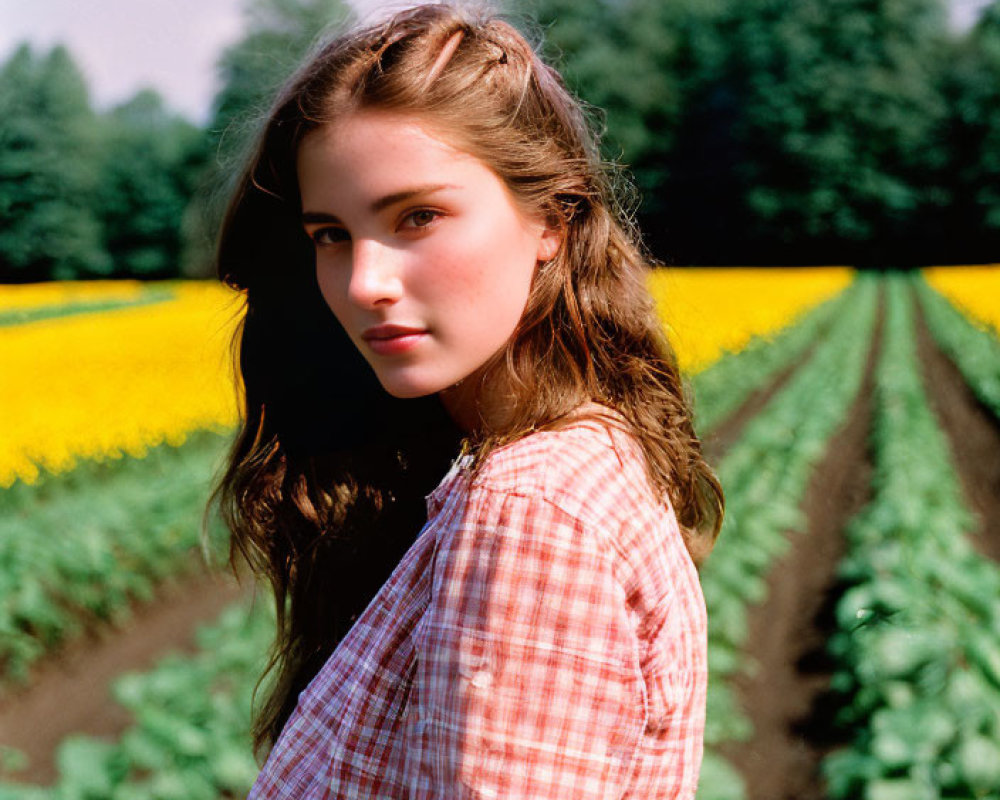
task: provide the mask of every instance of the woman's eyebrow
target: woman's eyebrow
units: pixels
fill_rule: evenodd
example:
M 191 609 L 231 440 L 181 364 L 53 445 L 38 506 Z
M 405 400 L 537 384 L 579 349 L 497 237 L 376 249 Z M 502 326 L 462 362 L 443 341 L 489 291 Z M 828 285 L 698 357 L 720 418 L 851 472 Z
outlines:
M 378 213 L 387 208 L 418 196 L 428 194 L 446 189 L 459 188 L 449 184 L 429 184 L 402 190 L 374 200 L 370 206 L 371 213 Z M 326 212 L 316 211 L 303 211 L 302 216 L 302 223 L 339 222 L 337 217 Z

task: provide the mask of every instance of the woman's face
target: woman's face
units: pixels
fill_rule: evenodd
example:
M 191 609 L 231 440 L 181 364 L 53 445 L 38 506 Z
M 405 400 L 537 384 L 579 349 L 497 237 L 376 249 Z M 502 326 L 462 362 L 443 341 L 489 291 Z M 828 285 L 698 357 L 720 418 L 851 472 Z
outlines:
M 436 132 L 412 116 L 360 110 L 306 135 L 298 151 L 297 166 L 305 231 L 315 244 L 317 277 L 325 301 L 389 393 L 400 398 L 439 393 L 452 415 L 465 428 L 475 423 L 466 388 L 454 385 L 471 376 L 510 339 L 525 307 L 537 262 L 554 257 L 559 244 L 558 233 L 520 211 L 500 178 L 476 158 L 447 144 Z

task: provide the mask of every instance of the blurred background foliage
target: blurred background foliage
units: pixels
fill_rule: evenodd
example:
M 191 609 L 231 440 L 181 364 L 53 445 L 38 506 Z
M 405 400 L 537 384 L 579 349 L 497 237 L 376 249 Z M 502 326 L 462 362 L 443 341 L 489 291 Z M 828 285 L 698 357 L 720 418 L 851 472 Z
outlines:
M 639 190 L 638 218 L 651 251 L 667 264 L 853 264 L 861 267 L 996 262 L 1000 253 L 1000 0 L 988 5 L 973 28 L 963 32 L 949 28 L 944 0 L 507 0 L 505 11 L 529 28 L 604 129 L 605 156 L 628 167 Z M 247 0 L 244 38 L 221 54 L 222 83 L 208 124 L 202 129 L 169 111 L 156 91 L 146 90 L 107 112 L 94 111 L 81 73 L 63 46 L 41 53 L 23 44 L 0 67 L 0 282 L 82 278 L 161 278 L 210 275 L 212 243 L 229 183 L 274 92 L 305 52 L 348 15 L 341 0 Z

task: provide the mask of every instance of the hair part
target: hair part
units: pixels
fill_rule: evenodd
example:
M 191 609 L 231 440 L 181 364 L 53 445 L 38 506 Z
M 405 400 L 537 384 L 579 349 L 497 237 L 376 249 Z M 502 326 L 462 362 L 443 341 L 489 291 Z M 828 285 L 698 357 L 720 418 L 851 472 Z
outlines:
M 385 111 L 412 116 L 456 148 L 475 156 L 495 172 L 523 210 L 561 228 L 563 241 L 554 257 L 537 268 L 522 319 L 506 346 L 486 364 L 473 396 L 503 397 L 503 413 L 464 438 L 477 471 L 495 448 L 541 429 L 558 427 L 587 399 L 618 410 L 641 445 L 650 483 L 673 506 L 695 563 L 707 557 L 721 526 L 724 504 L 720 482 L 705 462 L 692 423 L 688 392 L 646 285 L 653 260 L 644 251 L 617 172 L 599 156 L 598 136 L 584 106 L 516 28 L 483 8 L 433 3 L 403 11 L 384 21 L 346 33 L 317 49 L 279 95 L 230 203 L 219 240 L 217 266 L 220 279 L 247 292 L 247 311 L 240 335 L 240 366 L 245 387 L 244 424 L 216 493 L 232 535 L 231 559 L 244 559 L 270 580 L 278 615 L 278 634 L 270 666 L 276 677 L 253 727 L 258 753 L 273 743 L 294 707 L 295 699 L 387 577 L 425 520 L 424 497 L 442 476 L 462 437 L 434 397 L 403 401 L 389 398 L 323 303 L 316 286 L 313 249 L 300 228 L 301 207 L 295 170 L 297 149 L 307 134 L 356 111 Z

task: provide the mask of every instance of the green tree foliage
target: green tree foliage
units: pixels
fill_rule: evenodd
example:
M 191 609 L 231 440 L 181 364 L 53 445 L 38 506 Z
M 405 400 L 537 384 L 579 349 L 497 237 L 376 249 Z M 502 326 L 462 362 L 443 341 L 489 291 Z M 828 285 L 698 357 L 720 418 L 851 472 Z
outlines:
M 634 0 L 625 3 L 612 0 L 510 0 L 509 7 L 517 18 L 532 20 L 541 32 L 544 55 L 559 67 L 571 89 L 591 106 L 604 131 L 603 152 L 605 157 L 628 168 L 641 195 L 641 215 L 645 223 L 655 218 L 657 225 L 643 225 L 652 242 L 657 240 L 682 171 L 672 156 L 680 145 L 679 133 L 704 86 L 717 74 L 726 49 L 717 32 L 717 19 L 725 9 L 725 0 Z
M 12 282 L 109 277 L 167 278 L 178 275 L 181 219 L 206 156 L 203 134 L 196 127 L 166 111 L 158 94 L 148 90 L 104 115 L 97 115 L 91 108 L 85 81 L 65 48 L 59 45 L 46 54 L 37 54 L 25 43 L 0 68 L 0 217 L 0 281 Z
M 768 241 L 789 249 L 794 263 L 805 255 L 804 243 L 856 261 L 866 257 L 882 261 L 911 228 L 918 213 L 943 197 L 926 179 L 947 161 L 947 152 L 937 140 L 946 111 L 938 82 L 945 50 L 945 9 L 939 0 L 801 0 L 791 3 L 770 0 L 746 0 L 734 5 L 726 25 L 731 46 L 723 82 L 740 102 L 732 132 L 746 157 L 741 166 L 738 190 L 751 225 L 747 236 L 761 248 Z
M 99 178 L 97 167 L 99 136 L 97 121 L 91 109 L 84 80 L 65 47 L 57 46 L 46 55 L 37 55 L 25 44 L 18 48 L 0 71 L 0 216 L 5 221 L 0 229 L 0 281 L 21 281 L 103 276 L 108 274 L 112 265 L 101 245 L 100 224 L 92 202 Z
M 236 175 L 247 148 L 268 110 L 273 97 L 307 52 L 321 39 L 324 32 L 347 19 L 347 6 L 340 0 L 247 0 L 244 7 L 245 37 L 224 51 L 219 63 L 223 87 L 214 100 L 212 118 L 208 128 L 208 145 L 213 155 L 204 179 L 204 188 L 190 208 L 186 223 L 185 273 L 193 276 L 210 274 L 214 240 L 232 181 Z
M 974 259 L 976 253 L 996 255 L 997 241 L 983 239 L 996 213 L 996 129 L 997 89 L 996 2 L 967 40 L 948 29 L 945 0 L 508 0 L 512 9 L 541 23 L 546 53 L 561 66 L 571 87 L 587 101 L 607 110 L 606 156 L 621 160 L 633 173 L 643 198 L 638 217 L 653 251 L 669 263 L 917 263 Z M 976 251 L 975 242 L 993 241 Z
M 185 209 L 194 191 L 196 179 L 206 157 L 205 138 L 199 129 L 182 118 L 169 114 L 156 91 L 145 89 L 127 102 L 113 109 L 102 118 L 104 150 L 101 166 L 101 182 L 97 199 L 103 226 L 105 248 L 112 256 L 116 275 L 143 278 L 164 278 L 177 276 L 181 250 L 181 224 Z
M 667 263 L 919 263 L 995 259 L 1000 231 L 998 92 L 1000 65 L 997 1 L 967 38 L 948 31 L 944 0 L 506 0 L 506 8 L 518 18 L 537 21 L 545 51 L 605 128 L 603 153 L 632 172 L 641 197 L 637 215 L 652 251 Z M 326 28 L 346 16 L 341 0 L 246 0 L 247 36 L 227 51 L 219 63 L 224 80 L 208 132 L 212 156 L 206 184 L 215 190 L 188 208 L 186 273 L 208 275 L 214 238 L 232 177 L 277 88 Z
M 225 83 L 215 99 L 210 132 L 220 137 L 224 148 L 241 146 L 239 141 L 230 144 L 224 141 L 225 136 L 233 135 L 239 140 L 241 131 L 253 127 L 266 112 L 274 95 L 303 57 L 328 29 L 344 20 L 347 13 L 346 6 L 339 0 L 246 0 L 244 11 L 246 36 L 223 53 L 219 65 Z
M 951 112 L 949 138 L 952 148 L 948 179 L 954 194 L 946 225 L 956 241 L 971 243 L 969 261 L 995 261 L 1000 250 L 1000 0 L 995 0 L 984 11 L 976 26 L 958 42 L 946 76 L 946 90 Z

